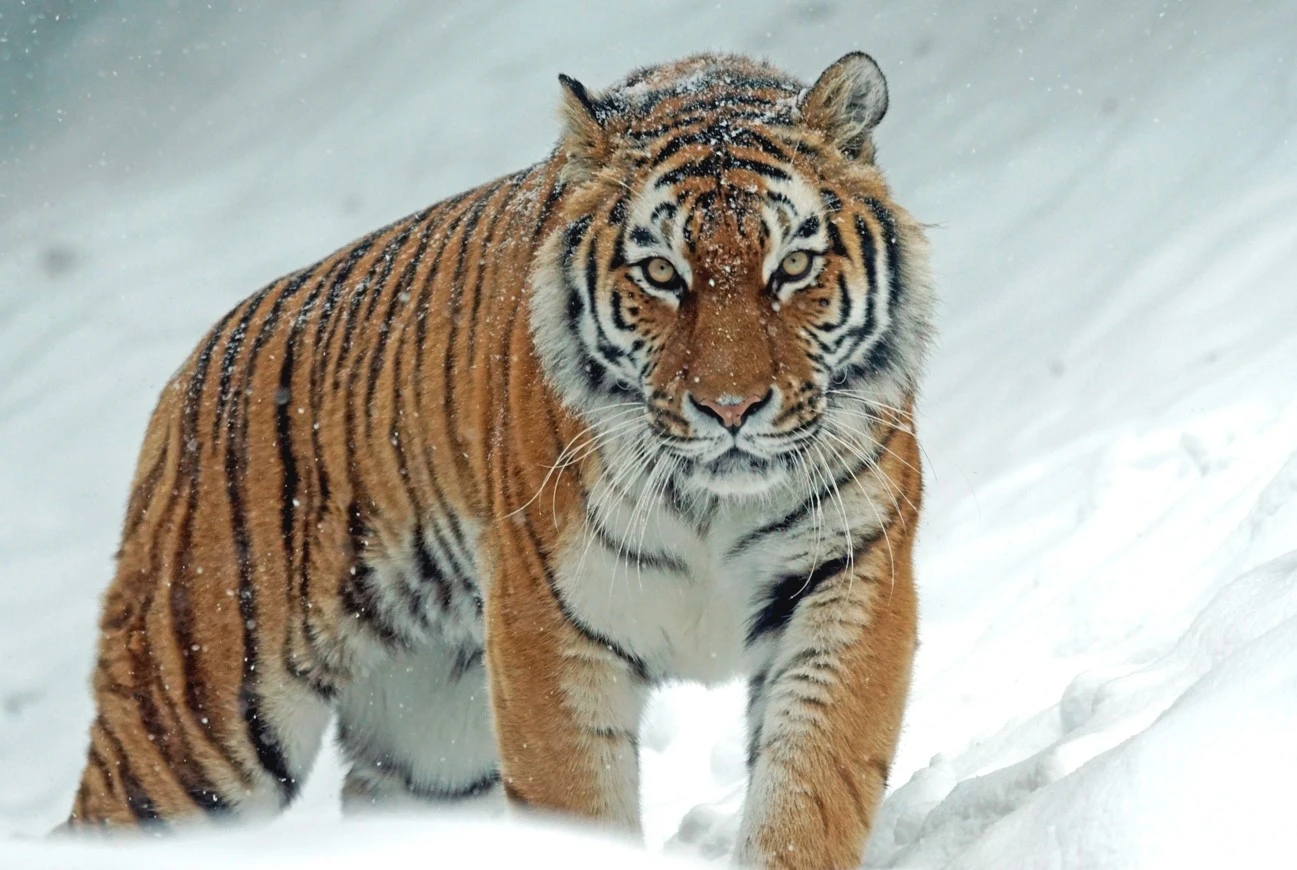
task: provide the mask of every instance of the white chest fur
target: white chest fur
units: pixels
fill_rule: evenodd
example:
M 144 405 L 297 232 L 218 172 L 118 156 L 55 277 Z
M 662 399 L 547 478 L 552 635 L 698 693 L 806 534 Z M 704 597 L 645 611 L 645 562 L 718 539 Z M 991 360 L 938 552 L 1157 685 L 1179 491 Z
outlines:
M 784 552 L 793 543 L 775 534 L 752 544 L 750 533 L 781 516 L 788 506 L 767 500 L 726 502 L 685 510 L 661 493 L 622 492 L 603 486 L 592 493 L 583 528 L 570 540 L 559 562 L 556 580 L 565 605 L 587 626 L 642 660 L 656 679 L 682 678 L 713 684 L 753 670 L 756 654 L 746 643 L 752 619 L 773 577 L 788 567 Z

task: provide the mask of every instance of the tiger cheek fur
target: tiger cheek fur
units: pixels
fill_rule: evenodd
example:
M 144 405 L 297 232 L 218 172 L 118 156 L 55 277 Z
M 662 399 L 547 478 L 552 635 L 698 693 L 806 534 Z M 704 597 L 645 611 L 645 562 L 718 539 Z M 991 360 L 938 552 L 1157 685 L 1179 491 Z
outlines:
M 923 230 L 893 199 L 873 161 L 872 131 L 886 110 L 886 84 L 871 58 L 850 54 L 808 87 L 763 63 L 709 54 L 639 71 L 599 94 L 563 76 L 563 137 L 550 159 L 400 220 L 249 297 L 212 329 L 166 388 L 149 423 L 128 507 L 116 576 L 104 600 L 89 754 L 68 825 L 151 824 L 278 810 L 294 800 L 332 714 L 349 768 L 342 798 L 349 808 L 406 802 L 464 803 L 505 793 L 514 803 L 638 830 L 638 725 L 648 691 L 666 679 L 747 680 L 750 779 L 736 859 L 758 866 L 855 866 L 867 841 L 899 733 L 914 645 L 916 608 L 910 559 L 923 488 L 912 412 L 930 329 L 932 300 Z

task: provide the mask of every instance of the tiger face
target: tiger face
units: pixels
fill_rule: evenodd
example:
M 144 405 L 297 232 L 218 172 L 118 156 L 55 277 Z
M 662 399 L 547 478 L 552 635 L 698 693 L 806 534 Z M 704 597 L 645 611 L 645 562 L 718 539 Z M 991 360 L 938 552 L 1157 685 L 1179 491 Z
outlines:
M 873 159 L 870 132 L 886 109 L 886 85 L 872 59 L 849 54 L 808 90 L 767 67 L 737 58 L 702 57 L 639 72 L 597 98 L 568 79 L 567 183 L 575 188 L 537 262 L 532 330 L 546 371 L 565 401 L 611 441 L 624 445 L 630 463 L 664 464 L 679 485 L 723 495 L 754 495 L 833 468 L 844 456 L 873 454 L 869 422 L 900 409 L 918 380 L 930 317 L 925 245 L 920 226 L 894 203 Z

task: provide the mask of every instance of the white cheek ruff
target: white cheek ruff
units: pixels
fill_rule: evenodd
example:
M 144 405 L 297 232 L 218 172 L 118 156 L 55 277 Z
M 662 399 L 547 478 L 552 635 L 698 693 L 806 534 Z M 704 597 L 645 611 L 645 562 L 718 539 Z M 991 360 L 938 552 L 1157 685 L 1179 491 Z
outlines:
M 581 413 L 626 400 L 615 391 L 618 384 L 638 388 L 641 376 L 634 345 L 638 336 L 616 327 L 608 301 L 589 287 L 592 260 L 606 252 L 591 248 L 590 218 L 582 218 L 551 234 L 537 251 L 529 299 L 529 328 L 547 380 L 568 407 Z

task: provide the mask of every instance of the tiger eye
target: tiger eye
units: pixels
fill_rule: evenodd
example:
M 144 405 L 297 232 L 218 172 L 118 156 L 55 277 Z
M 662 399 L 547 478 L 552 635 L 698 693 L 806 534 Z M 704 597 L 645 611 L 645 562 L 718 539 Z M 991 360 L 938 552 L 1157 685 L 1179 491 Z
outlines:
M 784 257 L 779 267 L 780 275 L 784 280 L 793 280 L 803 277 L 809 271 L 812 261 L 810 254 L 805 251 L 795 251 Z
M 677 271 L 670 261 L 661 257 L 653 257 L 643 267 L 643 271 L 647 279 L 656 286 L 665 288 L 672 287 L 677 283 L 678 277 Z

